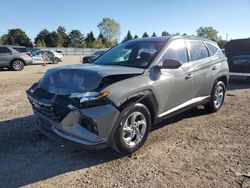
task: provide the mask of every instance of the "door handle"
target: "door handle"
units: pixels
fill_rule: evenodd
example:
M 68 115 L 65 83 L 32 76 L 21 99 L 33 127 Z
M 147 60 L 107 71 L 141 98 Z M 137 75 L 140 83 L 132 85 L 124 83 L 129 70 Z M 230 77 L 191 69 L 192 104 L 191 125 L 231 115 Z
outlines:
M 193 75 L 189 74 L 187 76 L 186 74 L 185 80 L 188 80 L 192 78 L 192 76 Z
M 218 67 L 217 66 L 213 66 L 212 69 L 213 70 L 217 70 Z

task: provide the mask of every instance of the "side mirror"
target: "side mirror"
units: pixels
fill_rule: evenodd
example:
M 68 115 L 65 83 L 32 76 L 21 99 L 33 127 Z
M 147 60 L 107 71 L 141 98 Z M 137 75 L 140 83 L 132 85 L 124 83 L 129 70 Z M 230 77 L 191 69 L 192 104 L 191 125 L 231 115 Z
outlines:
M 159 67 L 162 69 L 177 69 L 182 66 L 181 62 L 177 61 L 179 60 L 171 59 L 165 59 L 162 64 L 163 65 Z

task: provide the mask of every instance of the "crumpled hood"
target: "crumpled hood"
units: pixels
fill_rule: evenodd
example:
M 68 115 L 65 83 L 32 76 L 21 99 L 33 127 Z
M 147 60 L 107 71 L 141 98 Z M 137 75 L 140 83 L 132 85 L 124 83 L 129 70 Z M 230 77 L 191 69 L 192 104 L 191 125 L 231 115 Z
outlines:
M 145 71 L 143 69 L 121 66 L 117 66 L 105 65 L 105 66 L 90 64 L 85 64 L 83 65 L 72 65 L 54 68 L 47 71 L 44 76 L 39 83 L 38 87 L 44 89 L 50 93 L 58 95 L 69 95 L 73 93 L 80 93 L 85 92 L 92 91 L 98 87 L 104 77 L 114 75 L 130 75 L 141 74 Z

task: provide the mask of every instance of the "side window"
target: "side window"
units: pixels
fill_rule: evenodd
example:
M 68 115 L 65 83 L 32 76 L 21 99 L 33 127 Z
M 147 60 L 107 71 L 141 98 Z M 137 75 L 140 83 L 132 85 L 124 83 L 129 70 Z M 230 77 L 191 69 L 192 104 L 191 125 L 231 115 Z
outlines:
M 0 53 L 10 53 L 11 52 L 8 48 L 4 47 L 0 47 Z
M 218 50 L 218 48 L 213 45 L 209 43 L 206 43 L 210 53 L 212 55 L 216 54 L 216 53 Z
M 163 58 L 163 60 L 166 59 L 175 59 L 181 62 L 181 63 L 185 63 L 188 62 L 187 49 L 186 45 L 184 40 L 178 39 L 180 40 L 176 40 L 171 43 L 170 44 Z
M 190 51 L 191 61 L 192 61 L 201 60 L 199 59 L 207 58 L 209 56 L 208 51 L 206 47 L 202 42 L 196 41 L 190 41 L 189 44 L 190 42 L 191 53 Z
M 44 52 L 43 54 L 43 51 L 39 51 L 34 54 L 37 56 L 43 56 Z

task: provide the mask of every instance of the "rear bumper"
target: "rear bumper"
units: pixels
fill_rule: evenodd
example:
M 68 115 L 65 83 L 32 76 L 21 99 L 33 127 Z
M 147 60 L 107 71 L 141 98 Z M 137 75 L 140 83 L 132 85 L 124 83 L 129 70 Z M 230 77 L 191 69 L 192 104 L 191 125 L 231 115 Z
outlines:
M 25 61 L 25 65 L 31 65 L 33 63 L 33 59 L 31 57 L 30 59 L 26 59 Z

